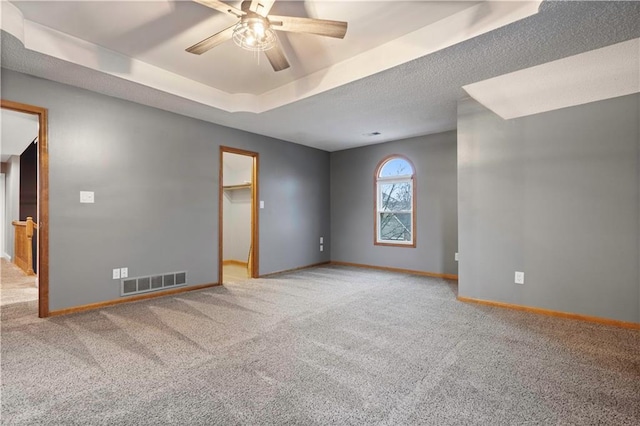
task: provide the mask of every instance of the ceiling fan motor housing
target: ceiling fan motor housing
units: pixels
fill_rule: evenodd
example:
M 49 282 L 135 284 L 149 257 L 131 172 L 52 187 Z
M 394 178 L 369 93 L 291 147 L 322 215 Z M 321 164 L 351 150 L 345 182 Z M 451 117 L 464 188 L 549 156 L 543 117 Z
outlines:
M 288 16 L 269 16 L 269 12 L 276 0 L 244 0 L 239 9 L 219 0 L 192 0 L 208 7 L 235 17 L 240 18 L 239 22 L 224 29 L 187 48 L 187 52 L 199 55 L 232 38 L 236 44 L 244 49 L 257 52 L 264 51 L 274 71 L 278 72 L 291 67 L 278 41 L 275 30 L 296 33 L 303 33 L 344 39 L 347 30 L 348 22 Z
M 254 51 L 262 51 L 270 49 L 275 46 L 277 39 L 275 32 L 270 26 L 269 20 L 253 12 L 249 12 L 243 16 L 233 30 L 233 41 L 239 46 L 247 50 Z

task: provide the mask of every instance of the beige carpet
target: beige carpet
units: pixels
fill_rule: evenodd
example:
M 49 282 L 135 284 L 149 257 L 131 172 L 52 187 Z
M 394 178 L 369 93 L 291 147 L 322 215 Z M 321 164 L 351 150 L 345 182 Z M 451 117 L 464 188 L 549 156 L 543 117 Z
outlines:
M 338 425 L 454 425 L 640 425 L 640 332 L 557 318 L 456 302 L 456 285 L 437 279 L 341 267 L 323 267 L 262 279 L 42 321 L 20 310 L 18 304 L 2 309 L 2 424 L 47 425 L 243 425 L 247 424 Z
M 15 303 L 37 300 L 38 296 L 38 290 L 36 286 L 37 277 L 27 275 L 13 263 L 3 258 L 0 258 L 0 265 L 1 269 L 0 274 L 0 306 Z

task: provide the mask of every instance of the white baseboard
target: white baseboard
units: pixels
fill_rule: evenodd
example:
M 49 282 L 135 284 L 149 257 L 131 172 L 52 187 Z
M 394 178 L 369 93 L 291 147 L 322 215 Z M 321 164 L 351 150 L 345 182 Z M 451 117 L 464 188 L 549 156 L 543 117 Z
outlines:
M 2 253 L 2 257 L 8 260 L 9 261 L 11 261 L 12 258 L 6 253 Z

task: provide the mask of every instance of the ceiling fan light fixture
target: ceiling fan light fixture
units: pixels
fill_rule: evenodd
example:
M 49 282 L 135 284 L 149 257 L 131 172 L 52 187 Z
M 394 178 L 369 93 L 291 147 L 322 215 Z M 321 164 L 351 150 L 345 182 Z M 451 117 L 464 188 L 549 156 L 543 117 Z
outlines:
M 270 28 L 268 21 L 264 18 L 260 16 L 245 17 L 234 27 L 232 39 L 235 43 L 242 48 L 251 51 L 263 51 L 268 50 L 275 46 L 277 38 L 274 30 Z

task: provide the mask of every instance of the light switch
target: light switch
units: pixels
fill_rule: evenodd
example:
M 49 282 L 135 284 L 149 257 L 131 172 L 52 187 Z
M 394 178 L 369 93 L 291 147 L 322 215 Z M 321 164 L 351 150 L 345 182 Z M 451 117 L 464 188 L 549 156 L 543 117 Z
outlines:
M 260 209 L 264 209 L 264 201 L 261 200 L 259 204 L 260 208 Z
M 94 192 L 92 191 L 80 191 L 80 203 L 94 203 Z
M 323 237 L 320 237 L 320 244 L 323 244 L 324 240 Z

